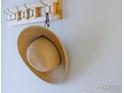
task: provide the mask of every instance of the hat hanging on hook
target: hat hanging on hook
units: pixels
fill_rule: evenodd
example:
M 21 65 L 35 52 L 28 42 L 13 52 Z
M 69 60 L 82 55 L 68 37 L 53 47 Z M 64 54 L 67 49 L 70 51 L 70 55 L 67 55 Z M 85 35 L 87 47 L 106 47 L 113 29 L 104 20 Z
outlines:
M 54 84 L 59 83 L 63 81 L 67 75 L 68 69 L 68 59 L 66 51 L 62 43 L 58 37 L 50 30 L 40 26 L 32 26 L 23 30 L 20 34 L 18 40 L 18 48 L 20 55 L 25 63 L 31 70 L 32 72 L 38 76 L 38 77 L 47 82 L 50 83 Z

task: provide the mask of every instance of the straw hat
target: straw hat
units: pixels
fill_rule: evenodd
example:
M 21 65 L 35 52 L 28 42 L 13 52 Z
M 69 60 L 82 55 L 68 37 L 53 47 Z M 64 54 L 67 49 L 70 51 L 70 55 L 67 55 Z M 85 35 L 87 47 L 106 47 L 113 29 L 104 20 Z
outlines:
M 35 74 L 40 78 L 45 81 L 49 83 L 58 83 L 62 81 L 66 77 L 68 69 L 68 61 L 66 52 L 63 45 L 62 44 L 56 35 L 51 31 L 45 28 L 38 26 L 32 26 L 23 30 L 19 36 L 18 41 L 18 48 L 20 55 L 25 63 L 31 70 Z

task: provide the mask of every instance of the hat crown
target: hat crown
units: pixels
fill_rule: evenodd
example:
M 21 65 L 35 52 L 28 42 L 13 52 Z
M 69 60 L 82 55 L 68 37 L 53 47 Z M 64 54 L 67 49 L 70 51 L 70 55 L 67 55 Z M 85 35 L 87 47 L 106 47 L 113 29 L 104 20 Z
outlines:
M 28 46 L 27 51 L 27 58 L 30 64 L 31 65 L 37 70 L 43 72 L 49 71 L 53 69 L 59 64 L 60 60 L 60 55 L 58 50 L 54 44 L 48 39 L 44 37 L 41 37 L 37 39 Z

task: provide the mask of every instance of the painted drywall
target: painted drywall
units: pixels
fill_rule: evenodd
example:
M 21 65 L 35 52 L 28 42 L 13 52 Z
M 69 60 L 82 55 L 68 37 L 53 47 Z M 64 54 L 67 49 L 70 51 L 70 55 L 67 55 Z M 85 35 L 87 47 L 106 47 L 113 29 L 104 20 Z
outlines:
M 69 72 L 67 78 L 63 83 L 56 85 L 52 85 L 48 84 L 41 80 L 31 72 L 23 62 L 18 52 L 17 47 L 17 39 L 19 34 L 21 30 L 31 25 L 44 25 L 40 23 L 29 24 L 27 25 L 12 26 L 8 26 L 3 13 L 3 10 L 7 8 L 12 8 L 16 6 L 20 6 L 25 3 L 29 3 L 39 2 L 39 0 L 2 0 L 2 93 L 121 93 L 121 0 L 63 0 L 63 19 L 59 21 L 53 22 L 50 27 L 55 33 L 62 41 L 68 53 L 69 59 Z

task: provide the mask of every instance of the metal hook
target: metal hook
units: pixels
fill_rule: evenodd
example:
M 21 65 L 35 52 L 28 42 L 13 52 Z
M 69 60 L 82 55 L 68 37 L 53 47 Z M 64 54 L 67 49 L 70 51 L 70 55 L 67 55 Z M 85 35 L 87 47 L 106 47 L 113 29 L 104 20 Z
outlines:
M 44 12 L 47 13 L 51 13 L 52 15 L 51 7 L 52 5 L 47 4 L 40 0 L 41 4 L 44 5 L 45 9 Z
M 18 21 L 22 19 L 22 15 L 23 11 L 21 10 L 16 6 L 15 9 L 16 7 L 17 13 L 17 21 Z
M 50 24 L 49 16 L 51 16 L 48 14 L 52 14 L 51 7 L 52 5 L 47 4 L 40 0 L 41 4 L 44 5 L 45 9 L 44 11 L 45 15 L 46 19 L 45 17 L 45 22 L 44 27 L 49 28 Z
M 17 11 L 23 11 L 19 9 L 17 5 L 16 7 L 15 7 Z
M 14 15 L 16 14 L 8 9 L 6 10 L 8 11 L 7 13 L 5 9 L 4 11 L 3 11 L 6 16 L 7 14 L 8 18 L 6 18 L 7 21 L 11 21 L 16 19 L 14 18 L 13 17 L 13 13 Z
M 27 9 L 32 9 L 28 7 L 26 3 L 24 3 L 24 7 Z
M 41 4 L 45 6 L 49 6 L 49 5 L 40 0 Z
M 7 8 L 7 11 L 12 14 L 17 14 L 13 12 L 11 12 L 13 11 Z
M 24 3 L 24 6 L 27 10 L 28 8 L 30 12 L 31 10 L 31 14 L 30 17 L 33 17 L 34 15 L 34 9 L 29 7 L 28 7 L 26 3 Z
M 10 16 L 12 17 L 14 14 L 14 18 L 10 18 L 13 20 L 17 19 L 16 18 L 16 13 L 11 10 L 7 8 L 7 11 L 12 14 Z

